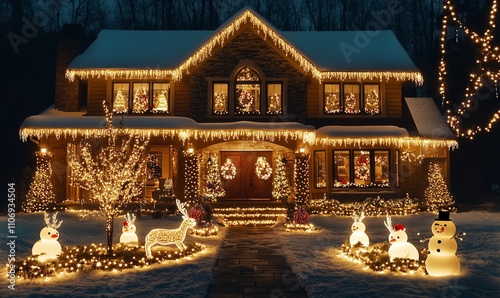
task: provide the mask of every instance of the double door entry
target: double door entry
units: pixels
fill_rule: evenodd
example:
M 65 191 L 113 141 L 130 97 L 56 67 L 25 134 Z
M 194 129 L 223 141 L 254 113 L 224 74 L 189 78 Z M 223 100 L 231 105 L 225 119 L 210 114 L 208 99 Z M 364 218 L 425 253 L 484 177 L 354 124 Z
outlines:
M 225 198 L 229 200 L 234 200 L 271 199 L 272 185 L 273 174 L 267 179 L 260 179 L 256 173 L 256 164 L 259 157 L 264 157 L 268 164 L 272 167 L 272 151 L 221 151 L 221 157 L 220 162 L 222 166 L 229 158 L 236 168 L 236 174 L 233 179 L 223 179 L 222 181 L 226 194 Z

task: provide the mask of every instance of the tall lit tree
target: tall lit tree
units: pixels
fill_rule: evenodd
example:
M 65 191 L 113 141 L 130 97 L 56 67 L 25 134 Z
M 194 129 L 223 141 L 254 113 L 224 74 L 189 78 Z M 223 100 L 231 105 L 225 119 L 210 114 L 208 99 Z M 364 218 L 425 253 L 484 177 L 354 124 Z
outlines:
M 43 151 L 41 151 L 36 153 L 36 170 L 25 201 L 22 206 L 23 211 L 28 212 L 45 211 L 49 204 L 53 203 L 55 199 L 55 195 L 53 189 L 53 185 L 51 181 L 52 169 L 50 162 L 51 154 Z
M 289 183 L 286 174 L 286 162 L 281 154 L 277 154 L 275 158 L 275 172 L 272 184 L 273 187 L 272 192 L 272 196 L 277 200 L 286 201 L 290 194 Z
M 441 171 L 440 165 L 436 163 L 432 163 L 429 165 L 428 178 L 428 186 L 425 191 L 425 200 L 427 207 L 427 211 L 432 212 L 438 212 L 441 208 L 446 208 L 450 209 L 455 202 L 452 196 L 448 190 L 448 188 L 442 176 Z
M 212 154 L 208 156 L 207 166 L 207 170 L 206 183 L 204 191 L 204 195 L 211 201 L 215 201 L 219 198 L 225 196 L 225 191 L 222 186 L 219 169 L 219 163 L 217 154 Z
M 113 224 L 116 213 L 119 207 L 141 194 L 146 166 L 146 159 L 145 152 L 149 140 L 140 139 L 123 133 L 121 128 L 114 128 L 113 123 L 113 115 L 104 102 L 104 107 L 106 114 L 106 133 L 100 146 L 95 146 L 88 138 L 82 141 L 76 153 L 71 154 L 69 164 L 73 176 L 82 188 L 90 192 L 93 199 L 98 202 L 106 217 L 107 254 L 112 255 Z

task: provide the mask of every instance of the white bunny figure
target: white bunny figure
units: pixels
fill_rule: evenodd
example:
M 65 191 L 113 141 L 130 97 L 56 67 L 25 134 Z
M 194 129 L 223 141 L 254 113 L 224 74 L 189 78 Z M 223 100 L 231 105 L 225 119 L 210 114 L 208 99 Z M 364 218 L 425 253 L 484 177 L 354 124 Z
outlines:
M 388 239 L 391 245 L 388 252 L 392 262 L 396 258 L 407 258 L 419 261 L 419 254 L 417 249 L 411 243 L 407 242 L 408 238 L 404 225 L 400 224 L 395 224 L 393 228 L 391 218 L 388 214 L 387 217 L 387 222 L 384 223 L 390 233 Z
M 128 214 L 124 215 L 125 220 L 123 224 L 122 230 L 122 234 L 120 237 L 120 243 L 130 244 L 131 243 L 138 243 L 138 237 L 136 233 L 136 227 L 134 223 L 136 218 L 137 217 L 133 214 L 127 213 Z
M 367 234 L 365 233 L 366 227 L 364 223 L 361 222 L 365 218 L 364 211 L 361 211 L 359 216 L 354 210 L 352 216 L 354 222 L 351 227 L 352 233 L 349 240 L 351 245 L 355 245 L 359 242 L 365 247 L 369 246 L 369 238 Z
M 41 230 L 40 235 L 41 239 L 34 244 L 32 248 L 32 255 L 38 255 L 38 261 L 44 262 L 50 259 L 57 258 L 61 254 L 62 250 L 60 243 L 57 241 L 59 237 L 59 233 L 57 230 L 61 225 L 63 221 L 57 221 L 57 211 L 52 217 L 52 222 L 47 211 L 44 215 L 44 220 L 47 226 Z

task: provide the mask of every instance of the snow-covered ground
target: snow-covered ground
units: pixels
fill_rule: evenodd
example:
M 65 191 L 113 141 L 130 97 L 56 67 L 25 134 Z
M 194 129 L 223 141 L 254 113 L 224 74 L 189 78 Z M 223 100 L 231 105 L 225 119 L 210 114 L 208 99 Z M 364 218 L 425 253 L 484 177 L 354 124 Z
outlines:
M 333 216 L 311 216 L 311 222 L 322 229 L 316 233 L 288 233 L 278 226 L 267 236 L 278 240 L 275 245 L 286 257 L 294 272 L 298 274 L 311 297 L 359 296 L 369 297 L 500 297 L 500 213 L 472 211 L 450 215 L 458 231 L 467 232 L 464 241 L 458 243 L 458 255 L 462 264 L 461 275 L 454 277 L 431 277 L 418 273 L 414 275 L 382 274 L 363 269 L 362 265 L 352 263 L 342 257 L 339 248 L 349 236 L 352 219 Z M 0 297 L 34 296 L 39 297 L 69 296 L 78 297 L 126 297 L 137 296 L 186 297 L 204 297 L 209 284 L 213 281 L 212 271 L 225 230 L 219 236 L 206 238 L 188 236 L 185 243 L 198 242 L 207 245 L 205 253 L 197 255 L 190 260 L 174 261 L 141 269 L 126 270 L 121 273 L 103 272 L 88 272 L 71 274 L 63 278 L 54 278 L 49 281 L 17 281 L 16 291 L 8 290 L 6 281 L 0 289 Z M 81 220 L 74 214 L 61 213 L 59 217 L 65 221 L 58 230 L 61 234 L 60 241 L 62 245 L 105 243 L 104 218 Z M 39 231 L 44 226 L 43 215 L 39 214 L 17 214 L 16 219 L 16 251 L 17 257 L 25 257 L 30 254 L 32 245 L 39 239 Z M 419 249 L 427 247 L 427 243 L 419 243 L 418 232 L 431 237 L 430 227 L 436 215 L 431 214 L 421 214 L 405 217 L 393 217 L 393 223 L 405 224 L 410 241 Z M 149 230 L 157 227 L 176 228 L 182 219 L 178 216 L 153 219 L 147 215 L 136 219 L 138 239 L 143 239 Z M 371 243 L 386 241 L 388 234 L 382 217 L 364 218 Z M 2 216 L 0 222 L 5 228 L 0 229 L 0 238 L 7 242 L 7 217 Z M 119 241 L 123 219 L 116 219 L 115 224 L 115 243 Z M 0 260 L 7 260 L 7 246 L 2 244 Z

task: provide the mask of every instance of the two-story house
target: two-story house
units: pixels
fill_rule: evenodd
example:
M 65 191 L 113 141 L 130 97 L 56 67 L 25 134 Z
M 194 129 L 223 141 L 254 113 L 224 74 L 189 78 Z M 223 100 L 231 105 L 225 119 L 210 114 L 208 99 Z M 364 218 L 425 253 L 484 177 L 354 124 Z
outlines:
M 289 32 L 278 30 L 251 9 L 243 9 L 215 31 L 137 31 L 103 30 L 85 50 L 81 37 L 69 27 L 63 30 L 58 45 L 56 96 L 54 105 L 42 113 L 25 119 L 20 130 L 22 139 L 32 138 L 53 153 L 52 161 L 62 174 L 54 178 L 57 200 L 79 200 L 85 195 L 72 180 L 71 172 L 67 166 L 68 152 L 76 149 L 81 138 L 102 136 L 104 122 L 103 99 L 114 110 L 126 133 L 150 137 L 148 163 L 144 196 L 151 199 L 155 190 L 162 187 L 165 179 L 172 179 L 177 197 L 203 195 L 208 159 L 215 154 L 222 165 L 228 158 L 237 171 L 233 178 L 224 180 L 225 196 L 219 200 L 272 199 L 272 178 L 264 179 L 255 173 L 257 160 L 265 158 L 265 166 L 276 170 L 275 156 L 282 155 L 293 198 L 299 185 L 306 201 L 326 194 L 340 200 L 358 200 L 369 196 L 404 197 L 406 193 L 422 198 L 427 176 L 427 168 L 430 161 L 441 163 L 444 177 L 449 180 L 449 150 L 458 146 L 433 100 L 429 98 L 402 98 L 402 83 L 422 84 L 423 79 L 419 71 L 391 31 Z

